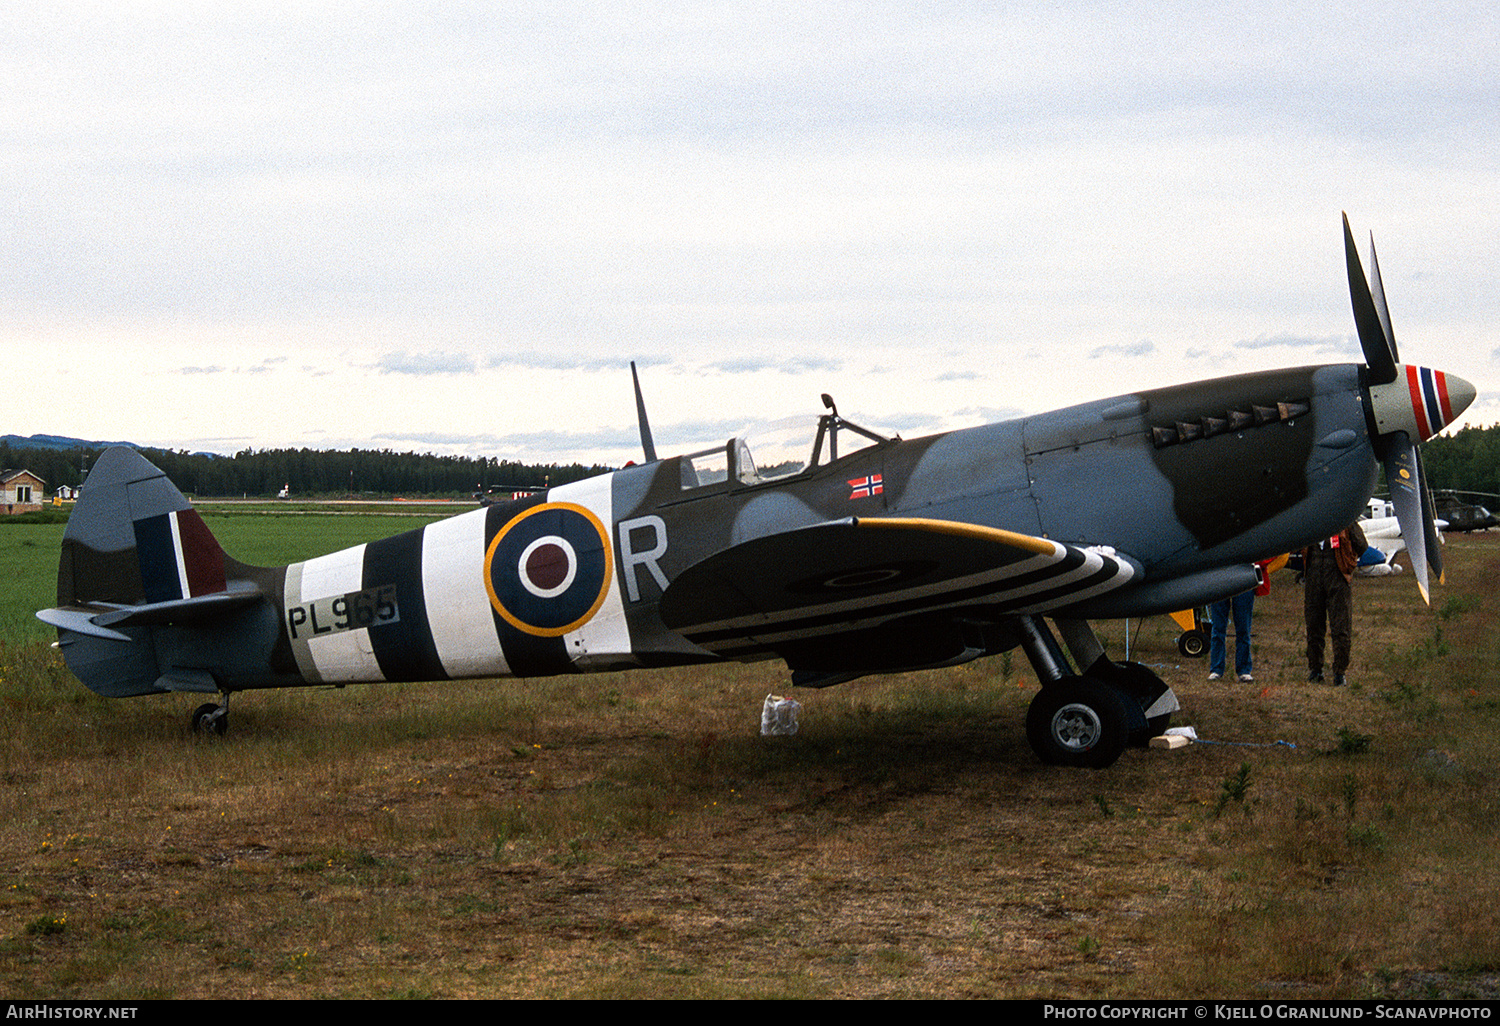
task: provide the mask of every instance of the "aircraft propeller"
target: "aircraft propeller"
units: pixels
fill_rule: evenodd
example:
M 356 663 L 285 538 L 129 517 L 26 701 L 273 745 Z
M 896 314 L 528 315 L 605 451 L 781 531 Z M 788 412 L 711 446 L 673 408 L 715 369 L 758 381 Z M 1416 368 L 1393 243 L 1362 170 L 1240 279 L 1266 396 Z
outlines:
M 1357 329 L 1367 368 L 1367 392 L 1377 431 L 1373 441 L 1376 455 L 1383 462 L 1392 500 L 1420 592 L 1429 605 L 1429 565 L 1441 584 L 1443 571 L 1433 505 L 1417 445 L 1441 431 L 1473 401 L 1476 389 L 1461 378 L 1425 368 L 1401 364 L 1391 325 L 1372 236 L 1370 254 L 1372 282 L 1366 280 L 1346 214 L 1343 219 L 1350 294 Z

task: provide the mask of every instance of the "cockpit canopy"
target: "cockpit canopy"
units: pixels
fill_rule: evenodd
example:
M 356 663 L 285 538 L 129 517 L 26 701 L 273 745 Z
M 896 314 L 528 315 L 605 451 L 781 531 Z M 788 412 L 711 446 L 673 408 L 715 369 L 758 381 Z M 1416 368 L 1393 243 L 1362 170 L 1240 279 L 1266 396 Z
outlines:
M 732 479 L 743 485 L 756 485 L 793 477 L 831 463 L 854 452 L 893 439 L 842 419 L 836 413 L 800 416 L 751 425 L 726 444 L 682 456 L 682 484 L 684 488 L 703 487 Z

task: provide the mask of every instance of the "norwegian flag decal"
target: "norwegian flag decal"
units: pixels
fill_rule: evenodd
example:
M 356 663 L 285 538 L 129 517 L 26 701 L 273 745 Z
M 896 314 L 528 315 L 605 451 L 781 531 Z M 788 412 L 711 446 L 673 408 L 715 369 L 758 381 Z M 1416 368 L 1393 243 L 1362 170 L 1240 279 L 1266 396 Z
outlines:
M 849 499 L 866 498 L 883 493 L 883 478 L 881 474 L 873 474 L 868 476 L 846 481 L 852 490 Z

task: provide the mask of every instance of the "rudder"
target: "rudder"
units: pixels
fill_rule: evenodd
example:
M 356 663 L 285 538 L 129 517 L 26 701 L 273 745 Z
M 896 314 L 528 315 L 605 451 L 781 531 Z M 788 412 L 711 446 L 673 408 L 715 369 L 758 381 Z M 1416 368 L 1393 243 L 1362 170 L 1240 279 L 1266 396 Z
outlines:
M 96 603 L 135 605 L 193 598 L 226 591 L 225 554 L 197 512 L 160 469 L 131 448 L 115 447 L 102 454 L 89 477 L 63 537 L 57 594 L 59 608 Z

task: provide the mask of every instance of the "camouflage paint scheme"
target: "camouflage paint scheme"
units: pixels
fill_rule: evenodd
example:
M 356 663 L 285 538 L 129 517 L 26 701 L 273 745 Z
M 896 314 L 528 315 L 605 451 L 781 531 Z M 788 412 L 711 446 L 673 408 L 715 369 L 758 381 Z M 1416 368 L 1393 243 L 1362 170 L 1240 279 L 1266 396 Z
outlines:
M 1402 428 L 1425 438 L 1453 420 L 1474 396 L 1467 383 L 1416 367 L 1408 392 L 1381 400 L 1359 364 L 1277 370 L 1139 392 L 1025 418 L 910 440 L 882 437 L 829 413 L 809 422 L 805 466 L 788 476 L 761 476 L 752 439 L 731 439 L 719 450 L 655 460 L 283 568 L 246 567 L 224 554 L 197 513 L 156 467 L 130 448 L 110 449 L 93 471 L 63 539 L 56 608 L 37 614 L 56 627 L 68 666 L 93 690 L 114 697 L 178 691 L 213 693 L 303 685 L 533 676 L 732 659 L 783 659 L 797 683 L 821 686 L 867 674 L 949 665 L 1023 645 L 1045 686 L 1027 729 L 1044 761 L 1105 766 L 1119 754 L 1121 729 L 1138 741 L 1177 707 L 1170 690 L 1143 667 L 1107 661 L 1085 620 L 1156 614 L 1204 604 L 1254 586 L 1253 562 L 1315 543 L 1359 517 L 1376 482 L 1382 418 L 1403 402 Z M 1085 707 L 1085 738 L 1064 736 L 1077 707 Z M 1071 669 L 1042 617 L 1055 622 L 1077 666 Z

